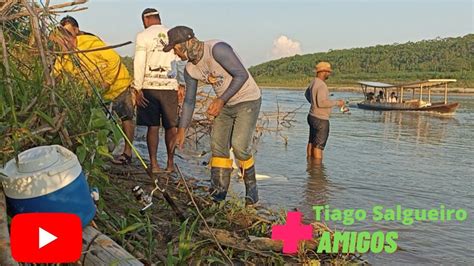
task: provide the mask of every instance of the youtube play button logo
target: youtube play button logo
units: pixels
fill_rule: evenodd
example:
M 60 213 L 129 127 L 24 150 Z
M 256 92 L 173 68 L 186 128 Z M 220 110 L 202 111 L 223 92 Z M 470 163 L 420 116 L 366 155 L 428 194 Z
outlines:
M 33 263 L 65 263 L 74 262 L 80 259 L 82 247 L 82 230 L 80 218 L 76 214 L 60 213 L 29 213 L 25 214 L 19 214 L 13 217 L 11 225 L 11 249 L 13 258 L 18 262 Z
M 57 237 L 51 234 L 45 230 L 40 227 L 39 230 L 39 249 L 40 249 L 46 245 L 52 242 L 57 239 Z

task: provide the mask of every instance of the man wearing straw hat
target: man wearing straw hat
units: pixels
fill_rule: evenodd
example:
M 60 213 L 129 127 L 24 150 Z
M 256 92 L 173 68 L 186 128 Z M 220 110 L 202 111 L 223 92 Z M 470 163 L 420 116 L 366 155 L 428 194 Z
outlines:
M 178 130 L 177 144 L 182 147 L 185 137 L 185 131 L 190 123 L 195 105 L 198 81 L 211 85 L 217 96 L 210 105 L 207 111 L 209 115 L 215 117 L 211 134 L 211 181 L 212 195 L 215 201 L 225 200 L 230 182 L 233 161 L 230 157 L 229 149 L 233 148 L 234 155 L 239 162 L 239 166 L 243 174 L 246 192 L 246 205 L 252 205 L 258 202 L 258 196 L 254 160 L 250 146 L 257 121 L 261 104 L 261 91 L 252 77 L 230 45 L 222 41 L 201 41 L 196 38 L 192 29 L 185 26 L 178 26 L 168 31 L 169 44 L 165 46 L 164 51 L 173 51 L 183 60 L 188 60 L 184 73 L 186 85 L 186 91 L 182 114 Z
M 326 145 L 329 134 L 329 118 L 333 107 L 335 106 L 344 107 L 344 101 L 340 100 L 334 101 L 329 99 L 329 93 L 328 88 L 325 82 L 332 73 L 332 69 L 330 63 L 326 62 L 319 62 L 315 67 L 316 76 L 310 85 L 310 99 L 311 105 L 307 120 L 310 128 L 308 145 L 307 146 L 307 158 L 318 161 L 322 161 L 323 155 L 323 151 Z

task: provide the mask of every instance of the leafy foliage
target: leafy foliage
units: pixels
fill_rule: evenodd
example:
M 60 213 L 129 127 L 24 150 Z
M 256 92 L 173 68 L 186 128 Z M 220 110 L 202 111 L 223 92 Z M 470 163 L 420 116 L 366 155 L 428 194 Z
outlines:
M 297 55 L 267 62 L 253 67 L 249 69 L 259 84 L 264 85 L 306 86 L 314 75 L 314 65 L 320 61 L 328 61 L 333 65 L 334 73 L 330 80 L 333 84 L 352 84 L 359 80 L 367 79 L 391 82 L 401 82 L 432 78 L 458 78 L 457 86 L 474 86 L 474 34 L 469 34 L 463 37 L 427 40 L 416 42 L 410 42 L 402 44 L 380 45 L 364 48 L 358 48 L 339 50 L 303 55 Z
M 107 178 L 101 169 L 106 159 L 111 157 L 108 146 L 111 142 L 118 143 L 120 135 L 116 126 L 107 119 L 98 101 L 95 97 L 87 95 L 86 89 L 80 86 L 77 80 L 66 77 L 54 87 L 45 84 L 43 73 L 44 69 L 38 57 L 25 54 L 25 44 L 11 40 L 8 46 L 16 48 L 11 50 L 9 63 L 10 70 L 9 83 L 4 78 L 0 83 L 0 150 L 0 166 L 23 151 L 34 146 L 57 144 L 63 145 L 76 153 L 84 169 L 89 176 Z M 67 130 L 70 140 L 70 146 L 61 136 L 62 130 Z M 6 75 L 4 65 L 0 64 L 0 73 Z
M 125 57 L 121 57 L 122 62 L 126 67 L 130 74 L 133 75 L 133 58 L 129 56 L 123 56 Z

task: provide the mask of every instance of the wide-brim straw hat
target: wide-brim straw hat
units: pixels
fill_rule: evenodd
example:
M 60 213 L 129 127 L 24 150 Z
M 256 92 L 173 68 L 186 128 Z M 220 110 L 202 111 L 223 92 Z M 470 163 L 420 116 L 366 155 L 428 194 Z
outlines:
M 332 72 L 331 64 L 327 62 L 319 62 L 316 66 L 316 72 L 321 72 L 323 71 Z

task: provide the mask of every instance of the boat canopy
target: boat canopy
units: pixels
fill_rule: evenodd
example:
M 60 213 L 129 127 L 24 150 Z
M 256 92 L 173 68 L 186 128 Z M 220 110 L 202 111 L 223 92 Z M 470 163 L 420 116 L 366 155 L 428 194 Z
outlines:
M 419 88 L 419 101 L 422 102 L 423 100 L 423 89 L 428 89 L 428 103 L 431 103 L 431 88 L 433 87 L 444 86 L 444 104 L 447 104 L 448 90 L 448 83 L 456 82 L 456 79 L 429 79 L 425 80 L 403 84 L 394 85 L 380 82 L 366 81 L 358 81 L 362 88 L 364 95 L 368 96 L 367 92 L 368 88 L 374 88 L 374 94 L 376 89 L 384 89 L 385 91 L 384 100 L 388 100 L 387 89 L 397 89 L 397 103 L 404 103 L 404 90 L 408 89 L 412 89 L 412 99 L 416 98 L 415 97 L 415 91 Z
M 390 88 L 397 87 L 397 85 L 394 85 L 380 82 L 366 81 L 358 81 L 359 84 L 364 85 L 368 87 L 379 88 Z
M 399 85 L 399 87 L 408 88 L 433 87 L 447 84 L 448 83 L 455 82 L 458 80 L 454 79 L 428 79 L 428 80 L 413 82 Z

